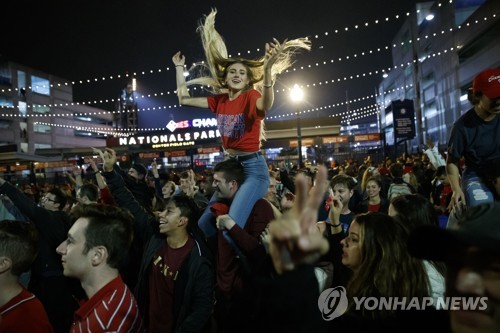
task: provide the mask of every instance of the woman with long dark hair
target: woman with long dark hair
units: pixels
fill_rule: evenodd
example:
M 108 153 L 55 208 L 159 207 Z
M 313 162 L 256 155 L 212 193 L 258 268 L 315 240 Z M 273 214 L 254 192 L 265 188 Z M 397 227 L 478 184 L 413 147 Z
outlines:
M 431 225 L 438 226 L 438 218 L 434 208 L 430 201 L 424 197 L 418 194 L 407 194 L 399 196 L 392 200 L 389 209 L 389 214 L 399 221 L 410 233 L 419 226 L 426 225 Z M 443 296 L 445 291 L 445 279 L 444 277 L 446 272 L 444 264 L 440 262 L 422 260 L 425 269 L 427 273 L 431 295 L 434 299 L 434 304 L 436 304 L 436 299 Z

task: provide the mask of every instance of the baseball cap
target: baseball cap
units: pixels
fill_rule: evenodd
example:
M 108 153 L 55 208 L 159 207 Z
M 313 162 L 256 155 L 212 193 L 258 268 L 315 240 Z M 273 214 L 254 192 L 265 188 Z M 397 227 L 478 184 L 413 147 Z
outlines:
M 495 69 L 487 69 L 480 73 L 474 78 L 473 83 L 473 93 L 480 92 L 486 95 L 490 99 L 495 99 L 500 98 L 500 69 Z
M 500 202 L 494 202 L 480 205 L 468 208 L 460 219 L 455 228 L 451 229 L 443 229 L 433 226 L 423 226 L 415 229 L 410 235 L 408 242 L 408 248 L 411 255 L 418 258 L 440 261 L 446 261 L 456 255 L 458 249 L 462 249 L 468 246 L 476 246 L 480 249 L 500 254 L 500 224 L 498 218 L 500 215 Z

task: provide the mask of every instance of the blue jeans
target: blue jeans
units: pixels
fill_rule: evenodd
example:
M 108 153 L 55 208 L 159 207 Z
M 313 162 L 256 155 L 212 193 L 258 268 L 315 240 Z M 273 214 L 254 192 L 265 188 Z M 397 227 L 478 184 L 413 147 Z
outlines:
M 468 207 L 471 207 L 486 203 L 494 202 L 494 198 L 492 193 L 489 188 L 485 185 L 480 177 L 476 171 L 466 169 L 463 174 L 462 179 L 462 190 L 464 193 L 466 201 Z
M 268 167 L 265 159 L 262 155 L 258 155 L 258 157 L 249 159 L 241 162 L 244 168 L 245 180 L 239 187 L 232 201 L 228 214 L 235 222 L 239 227 L 244 228 L 250 214 L 256 202 L 266 194 L 270 183 Z M 211 204 L 218 200 L 217 192 L 215 192 L 210 201 L 207 207 L 199 220 L 199 226 L 207 238 L 216 234 L 217 230 L 213 216 L 210 210 Z M 225 230 L 225 236 L 229 237 Z

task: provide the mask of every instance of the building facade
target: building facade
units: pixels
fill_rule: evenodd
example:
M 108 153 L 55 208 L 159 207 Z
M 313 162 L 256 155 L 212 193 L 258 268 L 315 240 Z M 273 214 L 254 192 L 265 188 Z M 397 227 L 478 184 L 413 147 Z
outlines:
M 493 0 L 455 0 L 453 1 L 434 1 L 417 3 L 415 10 L 408 17 L 393 41 L 392 53 L 393 65 L 387 72 L 387 77 L 383 79 L 378 88 L 378 102 L 381 106 L 380 122 L 390 144 L 394 144 L 393 115 L 390 106 L 392 101 L 403 99 L 410 99 L 414 101 L 416 138 L 407 142 L 408 147 L 414 151 L 429 138 L 445 150 L 452 125 L 462 114 L 472 107 L 467 99 L 467 89 L 471 87 L 473 77 L 486 68 L 500 68 L 500 2 Z
M 42 156 L 35 156 L 38 150 L 52 148 L 81 147 L 103 147 L 106 143 L 106 138 L 113 130 L 113 114 L 109 111 L 73 102 L 73 88 L 71 83 L 64 79 L 12 62 L 0 60 L 0 162 L 13 159 L 22 160 L 43 160 Z M 101 128 L 102 132 L 89 131 L 90 128 Z

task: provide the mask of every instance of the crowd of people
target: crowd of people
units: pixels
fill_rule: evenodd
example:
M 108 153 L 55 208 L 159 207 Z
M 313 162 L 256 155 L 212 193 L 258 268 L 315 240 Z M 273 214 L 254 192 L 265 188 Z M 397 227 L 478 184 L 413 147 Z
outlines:
M 267 43 L 261 60 L 228 58 L 222 38 L 214 28 L 215 9 L 199 26 L 211 76 L 194 82 L 209 82 L 218 93 L 209 97 L 190 97 L 183 74 L 186 58 L 179 52 L 174 55 L 179 102 L 184 105 L 210 108 L 216 115 L 226 157 L 209 172 L 195 175 L 194 171 L 168 172 L 152 160 L 150 169 L 138 163 L 125 170 L 119 167 L 114 149 L 94 150 L 103 166 L 89 158 L 90 169 L 83 170 L 76 166 L 68 176 L 69 185 L 63 187 L 47 184 L 42 187 L 17 188 L 0 176 L 1 209 L 0 236 L 0 332 L 414 332 L 432 329 L 441 332 L 500 332 L 500 227 L 498 223 L 500 188 L 500 139 L 484 148 L 484 139 L 473 139 L 473 132 L 487 130 L 498 138 L 500 76 L 490 81 L 498 72 L 481 73 L 474 82 L 471 102 L 475 107 L 454 126 L 446 160 L 430 140 L 423 154 L 404 155 L 395 160 L 374 161 L 369 155 L 362 161 L 348 161 L 328 169 L 323 165 L 309 167 L 267 164 L 261 150 L 264 116 L 273 104 L 273 85 L 277 74 L 291 64 L 291 58 L 297 50 L 310 48 L 306 39 Z M 478 299 L 483 307 L 468 309 L 465 301 L 443 306 L 443 298 L 452 297 Z M 365 299 L 397 299 L 396 307 L 371 307 Z M 476 193 L 458 184 L 462 177 L 468 185 L 474 177 Z M 415 301 L 430 300 L 428 307 L 412 307 Z
M 244 168 L 236 158 L 228 158 L 203 174 L 196 174 L 191 170 L 168 173 L 153 161 L 151 171 L 139 164 L 126 171 L 118 167 L 114 150 L 101 150 L 102 168 L 92 161 L 87 171 L 76 167 L 68 175 L 68 186 L 17 187 L 0 178 L 4 219 L 0 226 L 0 258 L 9 257 L 12 265 L 0 280 L 0 287 L 9 299 L 0 306 L 2 332 L 36 329 L 49 332 L 122 330 L 157 332 L 170 331 L 209 332 L 272 331 L 293 324 L 293 332 L 315 327 L 321 330 L 397 330 L 430 319 L 447 329 L 448 311 L 439 309 L 439 300 L 450 293 L 446 283 L 450 276 L 448 260 L 466 259 L 452 257 L 436 260 L 443 253 L 429 253 L 421 258 L 414 256 L 407 245 L 414 232 L 427 227 L 446 232 L 446 223 L 440 223 L 439 216 L 447 216 L 452 193 L 442 165 L 435 167 L 424 155 L 402 156 L 393 163 L 388 159 L 376 165 L 368 155 L 363 162 L 349 161 L 334 168 L 316 167 L 287 169 L 284 163 L 268 166 L 269 184 L 267 191 L 253 206 L 243 228 L 227 217 L 233 200 L 245 181 Z M 432 297 L 433 310 L 420 312 L 382 311 L 348 308 L 346 314 L 330 323 L 323 320 L 317 306 L 318 294 L 335 286 L 345 286 L 348 297 Z M 495 160 L 484 181 L 498 200 L 500 193 L 499 160 Z M 491 316 L 495 315 L 498 290 L 488 291 L 486 286 L 478 296 L 487 295 L 491 301 Z M 491 228 L 474 237 L 498 237 L 499 227 L 491 223 Z M 408 185 L 408 192 L 395 193 L 388 199 L 392 184 Z M 209 224 L 200 224 L 200 218 L 207 209 L 210 213 Z M 275 318 L 285 315 L 285 311 L 296 314 L 296 320 Z M 495 272 L 497 261 L 492 258 L 487 271 Z M 498 210 L 498 204 L 490 204 L 481 209 Z M 308 301 L 311 309 L 293 308 Z M 32 316 L 31 321 L 19 320 L 22 313 Z M 470 209 L 460 219 L 459 224 L 466 223 Z M 300 288 L 301 294 L 292 296 L 288 293 L 296 288 Z M 447 243 L 434 251 L 447 251 Z M 404 176 L 412 173 L 418 181 Z M 306 249 L 315 244 L 314 252 Z M 122 298 L 116 304 L 116 293 Z M 306 210 L 311 200 L 315 205 Z

